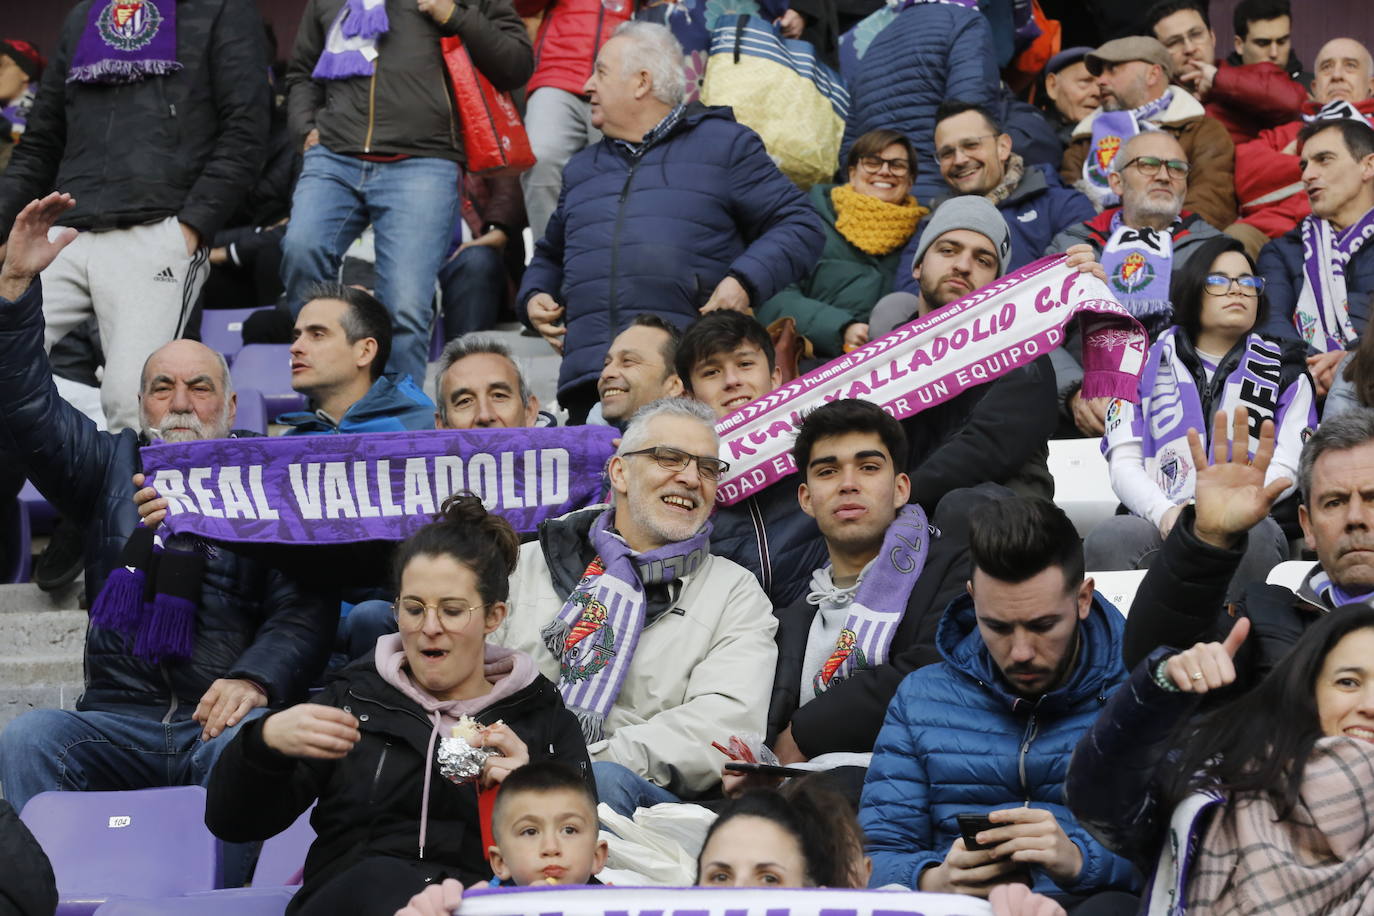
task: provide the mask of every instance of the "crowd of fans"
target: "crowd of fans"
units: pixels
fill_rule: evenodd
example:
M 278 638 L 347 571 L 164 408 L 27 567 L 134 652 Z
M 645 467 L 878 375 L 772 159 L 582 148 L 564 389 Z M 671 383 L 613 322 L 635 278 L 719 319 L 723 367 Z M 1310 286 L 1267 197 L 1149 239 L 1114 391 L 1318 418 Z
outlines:
M 83 0 L 48 56 L 19 38 L 0 43 L 0 499 L 30 479 L 64 519 L 35 576 L 47 588 L 85 572 L 85 692 L 75 710 L 34 709 L 0 730 L 0 794 L 16 811 L 40 792 L 206 785 L 210 829 L 235 844 L 272 837 L 311 806 L 316 835 L 291 912 L 450 913 L 472 885 L 594 884 L 608 856 L 595 813 L 692 802 L 718 812 L 698 856 L 699 885 L 890 887 L 990 897 L 998 913 L 1358 913 L 1374 888 L 1374 334 L 1374 59 L 1358 39 L 1332 36 L 1307 68 L 1294 56 L 1289 0 L 1241 0 L 1232 54 L 1219 54 L 1206 0 L 1162 0 L 1147 9 L 1070 11 L 1094 43 L 1062 48 L 1036 4 L 930 0 L 734 4 L 838 67 L 850 99 L 834 182 L 797 187 L 753 127 L 700 100 L 713 0 L 309 0 L 285 66 L 249 0 Z M 271 419 L 279 435 L 598 426 L 617 429 L 600 502 L 547 521 L 527 540 L 466 492 L 390 554 L 391 574 L 337 563 L 167 534 L 168 499 L 144 480 L 140 447 L 243 437 L 228 360 L 197 339 L 203 309 L 261 305 L 244 338 L 289 343 L 291 387 L 309 406 Z M 1134 401 L 1100 396 L 1085 380 L 1088 335 L 1071 323 L 1060 346 L 899 421 L 868 399 L 838 398 L 796 418 L 793 475 L 718 505 L 729 468 L 716 424 L 800 375 L 1052 257 L 1100 281 L 1149 336 Z M 491 86 L 520 98 L 537 165 L 521 174 L 472 174 L 447 66 L 456 39 Z M 1097 438 L 1121 511 L 1083 539 L 1059 506 L 1046 460 L 1052 438 Z M 561 357 L 554 401 L 541 401 L 493 326 L 512 315 Z M 435 752 L 455 727 L 491 752 L 473 783 L 446 779 Z M 1095 591 L 1094 572 L 1147 570 L 1128 609 Z M 64 348 L 99 387 L 98 408 L 79 409 Z M 1316 557 L 1296 591 L 1265 583 L 1279 562 Z M 182 645 L 157 642 L 175 606 L 190 608 Z M 0 803 L 0 843 L 27 839 Z M 347 257 L 368 234 L 370 267 Z

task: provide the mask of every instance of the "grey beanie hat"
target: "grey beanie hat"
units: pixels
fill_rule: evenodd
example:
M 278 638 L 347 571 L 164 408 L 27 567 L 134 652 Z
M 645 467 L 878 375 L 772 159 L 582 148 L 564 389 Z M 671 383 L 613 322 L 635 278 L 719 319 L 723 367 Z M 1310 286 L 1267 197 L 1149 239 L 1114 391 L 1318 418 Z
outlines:
M 964 229 L 982 234 L 990 240 L 997 251 L 999 263 L 998 277 L 1006 273 L 1011 252 L 1009 229 L 1000 211 L 982 196 L 967 195 L 948 198 L 937 207 L 922 230 L 921 239 L 912 264 L 919 265 L 929 247 L 942 235 L 950 231 Z

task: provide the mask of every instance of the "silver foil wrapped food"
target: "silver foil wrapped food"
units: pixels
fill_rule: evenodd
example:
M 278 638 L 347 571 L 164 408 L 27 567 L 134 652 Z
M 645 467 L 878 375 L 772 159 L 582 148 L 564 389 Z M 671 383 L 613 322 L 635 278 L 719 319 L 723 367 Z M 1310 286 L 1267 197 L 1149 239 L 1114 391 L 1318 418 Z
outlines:
M 463 737 L 444 737 L 439 739 L 436 755 L 440 774 L 457 785 L 475 780 L 480 773 L 485 762 L 491 757 L 500 755 L 496 749 L 471 746 Z

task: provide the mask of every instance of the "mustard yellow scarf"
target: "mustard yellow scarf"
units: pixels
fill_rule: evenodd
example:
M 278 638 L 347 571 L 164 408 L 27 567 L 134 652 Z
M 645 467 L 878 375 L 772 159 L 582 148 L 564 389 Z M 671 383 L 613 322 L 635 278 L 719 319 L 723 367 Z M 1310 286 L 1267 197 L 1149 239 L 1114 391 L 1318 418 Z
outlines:
M 929 211 L 909 195 L 900 203 L 889 203 L 859 192 L 847 185 L 836 185 L 831 192 L 831 199 L 836 211 L 835 229 L 851 244 L 865 253 L 876 256 L 885 255 L 899 248 L 909 240 L 919 222 Z

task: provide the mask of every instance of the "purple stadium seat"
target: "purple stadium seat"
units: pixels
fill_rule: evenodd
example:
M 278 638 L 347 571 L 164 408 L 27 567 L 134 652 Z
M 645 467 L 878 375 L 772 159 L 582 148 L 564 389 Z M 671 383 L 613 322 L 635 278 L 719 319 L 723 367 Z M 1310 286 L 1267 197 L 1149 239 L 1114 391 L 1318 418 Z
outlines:
M 32 551 L 30 521 L 22 498 L 18 498 L 0 509 L 0 584 L 22 583 L 30 581 L 32 569 Z
M 157 899 L 129 898 L 112 899 L 95 910 L 96 916 L 282 916 L 297 887 L 270 887 L 230 889 Z
M 265 399 L 261 392 L 252 388 L 237 389 L 237 411 L 235 421 L 233 425 L 235 429 L 249 430 L 267 435 L 268 422 Z
M 31 532 L 35 535 L 45 535 L 51 533 L 56 522 L 56 510 L 36 488 L 31 482 L 26 481 L 19 494 L 19 498 L 27 510 Z
M 20 815 L 49 857 L 56 877 L 60 900 L 58 916 L 79 916 L 93 913 L 102 903 L 115 896 L 167 897 L 217 888 L 220 865 L 220 844 L 204 825 L 205 791 L 199 786 L 113 792 L 45 792 L 31 798 Z
M 285 830 L 263 843 L 253 874 L 251 883 L 253 887 L 262 888 L 300 884 L 300 877 L 307 853 L 316 836 L 309 820 L 315 808 L 313 804 Z
M 243 348 L 236 357 L 231 368 L 231 375 L 236 388 L 251 388 L 262 392 L 269 420 L 285 412 L 304 409 L 306 399 L 291 388 L 289 344 L 251 344 Z
M 257 308 L 242 309 L 206 310 L 202 313 L 201 326 L 201 339 L 204 344 L 219 352 L 231 363 L 243 346 L 242 330 L 244 321 L 255 312 L 261 310 Z

